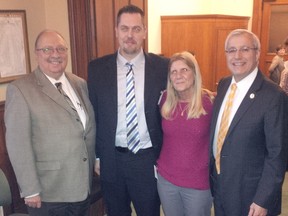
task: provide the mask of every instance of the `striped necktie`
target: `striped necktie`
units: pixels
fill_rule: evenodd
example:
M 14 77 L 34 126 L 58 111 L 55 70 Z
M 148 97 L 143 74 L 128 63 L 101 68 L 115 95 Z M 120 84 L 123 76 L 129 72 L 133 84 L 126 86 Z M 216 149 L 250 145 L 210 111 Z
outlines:
M 75 114 L 78 118 L 79 119 L 80 119 L 77 111 L 71 100 L 67 94 L 65 92 L 62 87 L 62 83 L 61 82 L 57 82 L 56 84 L 55 82 L 55 85 L 60 93 L 64 96 L 64 98 L 69 105 L 75 113 Z
M 219 130 L 218 135 L 217 141 L 217 145 L 216 162 L 215 160 L 216 165 L 216 169 L 218 174 L 220 174 L 220 157 L 223 144 L 226 137 L 227 132 L 229 128 L 229 119 L 234 98 L 237 87 L 235 83 L 234 82 L 231 86 L 231 89 L 226 102 L 224 110 L 222 116 Z
M 135 155 L 140 148 L 140 140 L 138 127 L 137 114 L 136 106 L 135 91 L 135 85 L 133 68 L 132 67 L 133 65 L 129 63 L 126 63 L 127 68 L 128 66 L 128 71 L 126 75 L 126 119 L 127 135 L 127 139 L 128 149 L 132 151 Z

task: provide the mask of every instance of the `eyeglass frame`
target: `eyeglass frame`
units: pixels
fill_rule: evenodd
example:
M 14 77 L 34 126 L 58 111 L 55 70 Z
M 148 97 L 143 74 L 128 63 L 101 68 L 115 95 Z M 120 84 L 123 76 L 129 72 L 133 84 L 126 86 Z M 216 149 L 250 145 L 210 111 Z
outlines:
M 238 49 L 234 47 L 227 49 L 225 51 L 227 54 L 232 55 L 236 54 L 237 50 L 238 51 L 243 54 L 251 52 L 249 51 L 252 50 L 258 50 L 258 48 L 256 47 L 249 47 L 243 46 L 245 47 L 242 47 Z
M 41 51 L 45 54 L 50 55 L 54 53 L 56 51 L 58 52 L 56 53 L 63 54 L 67 53 L 68 49 L 67 47 L 55 47 L 57 48 L 49 47 L 45 47 L 41 48 L 35 49 L 37 51 Z

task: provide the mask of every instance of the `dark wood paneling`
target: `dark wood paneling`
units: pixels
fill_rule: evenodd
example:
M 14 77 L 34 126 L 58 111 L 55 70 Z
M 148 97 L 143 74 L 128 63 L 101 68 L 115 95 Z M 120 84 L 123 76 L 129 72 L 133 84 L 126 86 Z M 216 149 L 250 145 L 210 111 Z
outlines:
M 72 67 L 72 72 L 77 75 L 87 80 L 87 68 L 89 61 L 98 57 L 115 52 L 117 50 L 118 46 L 117 40 L 115 36 L 115 23 L 118 10 L 125 5 L 130 4 L 134 4 L 140 7 L 146 14 L 146 24 L 148 19 L 146 11 L 147 9 L 147 0 L 87 0 L 83 1 L 67 0 L 68 4 L 69 23 L 70 31 L 70 36 Z M 147 38 L 143 48 L 147 51 Z
M 97 53 L 96 57 L 95 55 L 93 58 L 99 57 L 115 52 L 118 48 L 118 42 L 115 33 L 116 20 L 119 9 L 128 4 L 133 4 L 137 6 L 142 9 L 145 14 L 147 7 L 146 0 L 95 0 L 95 5 L 96 33 Z M 144 44 L 144 48 L 147 52 L 147 45 L 146 47 L 147 41 Z M 147 24 L 147 16 L 145 16 L 145 21 Z M 105 8 L 105 10 L 102 9 Z
M 253 8 L 252 25 L 252 32 L 254 33 L 260 38 L 261 27 L 262 13 L 262 0 L 254 0 L 253 4 Z
M 90 23 L 94 21 L 93 10 L 91 10 L 91 4 L 93 5 L 90 0 L 80 1 L 67 0 L 68 6 L 69 23 L 70 35 L 71 53 L 72 67 L 72 72 L 77 75 L 87 80 L 87 65 L 93 54 L 93 48 L 95 45 L 93 38 L 94 34 L 93 33 L 94 25 Z
M 115 52 L 116 48 L 116 43 L 114 27 L 115 25 L 115 16 L 114 5 L 113 1 L 111 1 L 95 0 L 95 8 L 96 14 L 95 12 L 96 26 L 96 35 L 97 51 L 96 56 L 92 56 L 94 57 L 98 57 Z M 105 10 L 102 9 L 105 8 Z

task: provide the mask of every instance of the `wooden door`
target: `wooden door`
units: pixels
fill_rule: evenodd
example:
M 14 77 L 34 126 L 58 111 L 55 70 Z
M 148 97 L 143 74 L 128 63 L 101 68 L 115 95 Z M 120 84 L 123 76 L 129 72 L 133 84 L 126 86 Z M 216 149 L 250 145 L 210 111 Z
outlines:
M 259 63 L 259 67 L 262 72 L 268 76 L 269 75 L 268 70 L 269 67 L 275 54 L 275 49 L 278 44 L 283 44 L 284 40 L 288 35 L 288 27 L 287 23 L 288 11 L 288 0 L 264 0 L 266 1 L 258 0 L 254 0 L 252 30 L 259 38 L 261 43 L 261 54 Z M 277 16 L 286 16 L 286 18 L 274 20 L 271 14 L 274 14 L 278 12 Z M 278 40 L 273 42 L 272 37 L 276 39 L 274 40 Z M 288 59 L 287 53 L 285 58 Z

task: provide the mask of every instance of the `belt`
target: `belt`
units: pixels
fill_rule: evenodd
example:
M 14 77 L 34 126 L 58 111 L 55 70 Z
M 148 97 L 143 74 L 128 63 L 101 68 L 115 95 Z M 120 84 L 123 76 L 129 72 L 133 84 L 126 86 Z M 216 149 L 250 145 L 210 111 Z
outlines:
M 115 147 L 116 151 L 117 151 L 121 153 L 124 153 L 133 152 L 131 151 L 126 147 L 116 147 L 118 146 Z M 150 147 L 145 149 L 141 149 L 136 153 L 140 152 L 138 153 L 143 152 L 149 151 L 154 149 L 153 148 L 153 147 Z
M 125 153 L 129 152 L 129 149 L 126 147 L 115 147 L 115 148 L 118 152 Z

